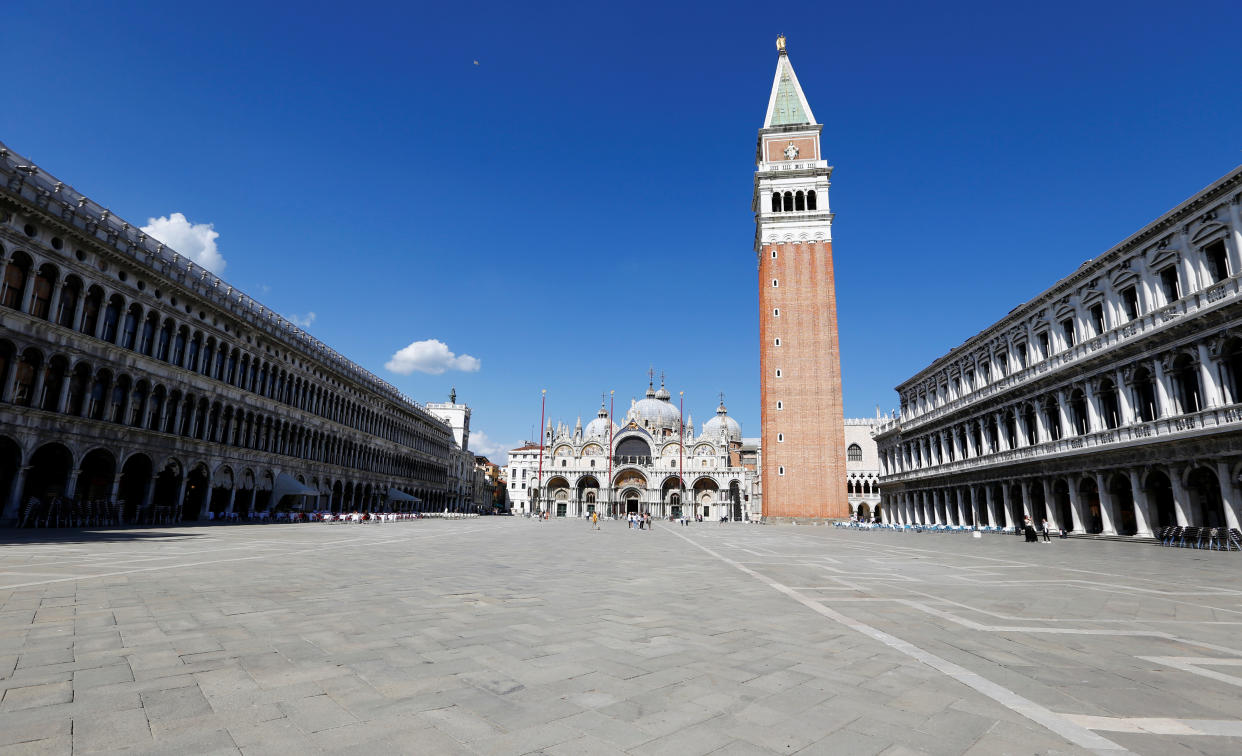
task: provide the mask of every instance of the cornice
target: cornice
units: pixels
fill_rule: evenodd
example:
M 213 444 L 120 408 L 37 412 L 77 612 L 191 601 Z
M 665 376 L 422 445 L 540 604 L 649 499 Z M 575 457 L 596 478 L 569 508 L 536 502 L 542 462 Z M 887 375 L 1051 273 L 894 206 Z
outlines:
M 1170 245 L 1172 236 L 1187 229 L 1178 227 L 1190 221 L 1207 206 L 1225 202 L 1236 203 L 1240 197 L 1229 195 L 1242 189 L 1242 166 L 1238 166 L 1222 177 L 1146 225 L 1102 254 L 1082 264 L 1074 271 L 1028 301 L 1016 307 L 1000 319 L 960 344 L 896 387 L 896 392 L 902 393 L 930 374 L 936 372 L 968 351 L 982 346 L 998 332 L 1011 326 L 1018 327 L 1021 322 L 1042 307 L 1053 307 L 1061 298 L 1076 293 L 1072 290 L 1101 275 L 1121 258 L 1129 256 L 1154 242 L 1161 243 L 1162 248 Z

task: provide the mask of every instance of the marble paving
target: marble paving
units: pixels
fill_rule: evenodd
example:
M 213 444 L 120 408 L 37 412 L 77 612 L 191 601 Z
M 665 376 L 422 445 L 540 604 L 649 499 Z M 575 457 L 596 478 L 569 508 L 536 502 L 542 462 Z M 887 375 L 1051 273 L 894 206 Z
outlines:
M 368 524 L 243 525 L 95 531 L 0 531 L 0 754 L 161 753 L 661 754 L 1233 754 L 1242 752 L 1242 555 L 1074 540 L 1028 545 L 1018 538 L 846 531 L 827 527 L 696 524 L 637 531 L 609 521 L 596 533 L 584 521 L 479 520 Z

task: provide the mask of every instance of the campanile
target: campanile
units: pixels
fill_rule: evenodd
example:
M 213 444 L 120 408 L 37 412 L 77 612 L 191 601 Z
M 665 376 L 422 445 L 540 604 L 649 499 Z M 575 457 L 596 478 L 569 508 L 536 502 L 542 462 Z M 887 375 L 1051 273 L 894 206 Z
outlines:
M 759 274 L 763 513 L 766 517 L 817 519 L 849 517 L 846 492 L 843 405 L 831 235 L 832 218 L 828 202 L 831 168 L 823 157 L 820 142 L 821 125 L 817 123 L 793 69 L 782 36 L 777 39 L 778 61 L 763 127 L 759 131 L 752 207 L 757 225 L 755 240 Z

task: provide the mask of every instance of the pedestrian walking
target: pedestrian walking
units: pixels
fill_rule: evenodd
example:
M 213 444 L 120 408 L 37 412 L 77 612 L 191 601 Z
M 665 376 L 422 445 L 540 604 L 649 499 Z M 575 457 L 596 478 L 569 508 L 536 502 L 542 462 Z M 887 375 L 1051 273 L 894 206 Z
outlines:
M 1042 536 L 1044 542 L 1051 543 L 1048 521 L 1044 518 L 1041 523 Z

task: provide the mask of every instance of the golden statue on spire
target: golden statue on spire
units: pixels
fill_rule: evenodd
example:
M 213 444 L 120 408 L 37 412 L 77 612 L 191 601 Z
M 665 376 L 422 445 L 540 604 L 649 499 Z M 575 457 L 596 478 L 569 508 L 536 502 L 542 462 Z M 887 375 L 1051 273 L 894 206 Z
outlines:
M 782 34 L 777 37 L 776 42 L 776 46 L 779 54 L 783 55 L 786 54 L 786 37 Z

